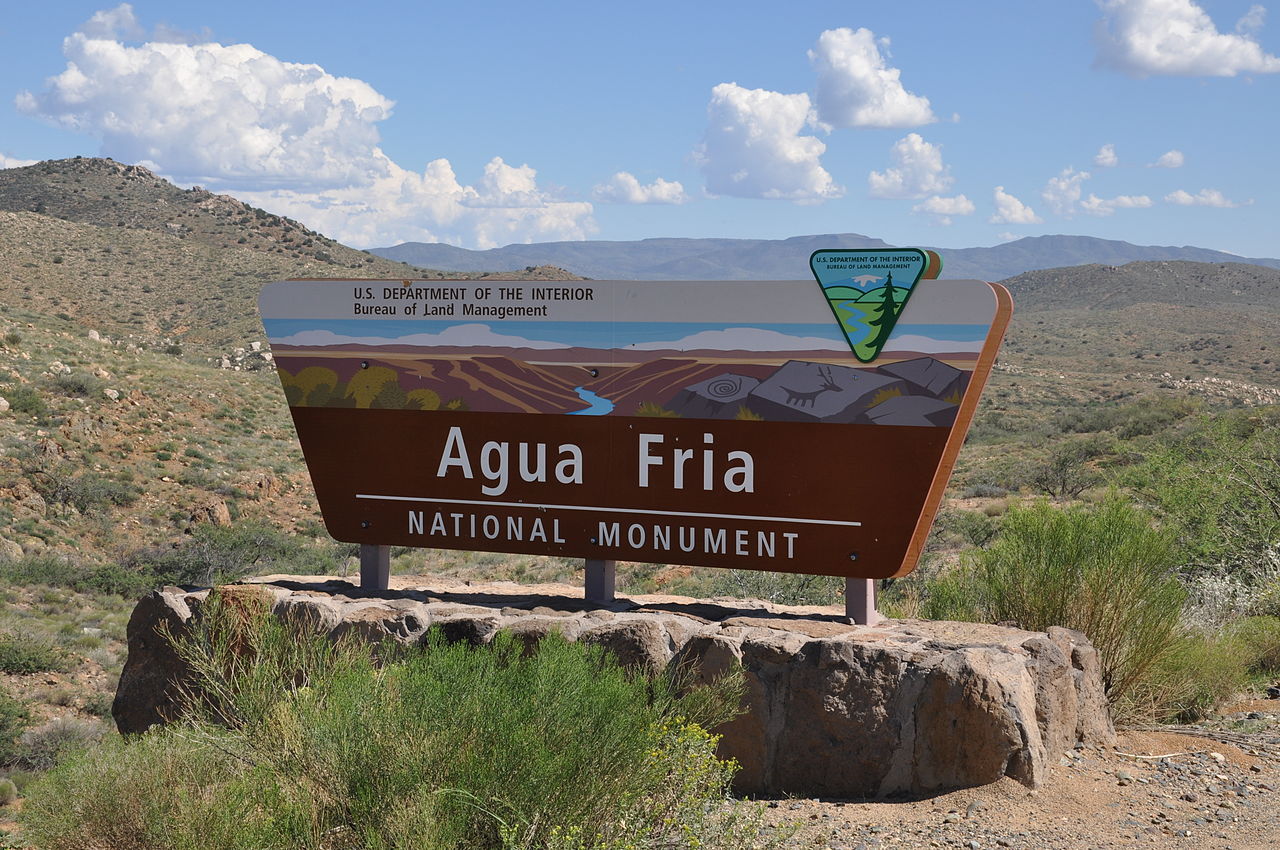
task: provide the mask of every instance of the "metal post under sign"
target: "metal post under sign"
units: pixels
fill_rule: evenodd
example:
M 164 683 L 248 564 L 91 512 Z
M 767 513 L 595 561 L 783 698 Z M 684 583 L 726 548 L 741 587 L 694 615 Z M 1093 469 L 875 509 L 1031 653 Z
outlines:
M 584 596 L 587 601 L 607 603 L 615 600 L 616 562 L 611 560 L 586 559 L 585 564 L 585 589 Z
M 389 588 L 390 562 L 390 545 L 360 544 L 360 587 L 364 589 L 385 590 Z
M 875 625 L 884 619 L 875 608 L 876 587 L 874 579 L 846 578 L 845 603 L 846 615 L 853 624 L 862 625 Z

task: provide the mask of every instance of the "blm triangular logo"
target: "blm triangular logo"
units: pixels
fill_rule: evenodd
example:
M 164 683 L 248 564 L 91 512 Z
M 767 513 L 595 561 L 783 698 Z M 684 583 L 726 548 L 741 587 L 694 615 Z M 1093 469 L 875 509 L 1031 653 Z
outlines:
M 916 285 L 920 280 L 936 278 L 941 269 L 941 258 L 933 250 L 892 249 L 820 249 L 811 255 L 810 267 L 855 357 L 864 364 L 873 361 L 884 347 Z

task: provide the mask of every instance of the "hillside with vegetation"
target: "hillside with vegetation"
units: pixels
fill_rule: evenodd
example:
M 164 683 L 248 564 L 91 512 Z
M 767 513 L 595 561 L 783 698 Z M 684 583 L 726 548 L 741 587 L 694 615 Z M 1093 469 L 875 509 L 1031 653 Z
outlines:
M 297 277 L 332 277 L 440 279 L 446 273 L 387 260 L 340 244 L 292 220 L 199 188 L 181 189 L 140 166 L 125 165 L 109 159 L 74 158 L 0 171 L 0 307 L 26 310 L 153 348 L 178 345 L 212 354 L 263 338 L 255 301 L 262 282 Z M 555 269 L 527 268 L 516 272 L 460 275 L 465 278 L 492 276 L 538 279 L 569 279 L 573 276 Z
M 257 292 L 265 281 L 298 276 L 441 278 L 445 273 L 403 265 L 340 245 L 297 223 L 197 189 L 181 190 L 142 169 L 105 160 L 76 159 L 0 171 L 0 562 L 0 761 L 18 785 L 53 762 L 63 746 L 100 737 L 122 658 L 127 614 L 136 596 L 161 583 L 199 584 L 261 572 L 349 574 L 356 549 L 325 534 L 256 309 Z M 1106 655 L 1117 709 L 1130 720 L 1197 719 L 1219 699 L 1243 688 L 1262 694 L 1280 672 L 1280 288 L 1280 272 L 1252 265 L 1161 261 L 1045 270 L 1008 279 L 1017 310 L 919 571 L 885 586 L 881 606 L 892 615 L 1015 621 L 1031 629 L 1060 623 L 1086 629 Z M 844 584 L 833 579 L 626 563 L 618 571 L 621 591 L 753 596 L 784 602 L 836 602 Z M 398 549 L 395 571 L 522 581 L 573 580 L 580 564 L 565 559 Z M 1151 616 L 1117 633 L 1108 600 Z M 469 276 L 571 277 L 556 268 Z

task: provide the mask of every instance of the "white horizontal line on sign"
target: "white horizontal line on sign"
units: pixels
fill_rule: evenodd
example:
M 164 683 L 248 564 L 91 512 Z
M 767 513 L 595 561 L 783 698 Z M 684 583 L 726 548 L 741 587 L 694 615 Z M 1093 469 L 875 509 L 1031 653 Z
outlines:
M 862 522 L 801 518 L 655 510 L 632 508 L 620 508 L 511 502 L 433 498 L 369 494 L 355 494 L 358 499 L 497 507 L 589 511 L 703 518 L 793 523 L 857 527 L 861 526 Z

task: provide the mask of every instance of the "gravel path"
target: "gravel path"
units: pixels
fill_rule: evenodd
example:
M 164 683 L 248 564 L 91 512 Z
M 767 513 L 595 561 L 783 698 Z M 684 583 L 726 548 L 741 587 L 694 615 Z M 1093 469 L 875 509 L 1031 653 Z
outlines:
M 1059 755 L 1049 783 L 1034 792 L 1009 779 L 987 786 L 915 801 L 889 803 L 795 799 L 767 802 L 770 823 L 801 823 L 790 845 L 838 850 L 887 850 L 891 848 L 1033 848 L 1037 850 L 1147 846 L 1249 850 L 1280 849 L 1280 701 L 1260 701 L 1236 706 L 1210 725 L 1122 731 L 1115 748 L 1080 748 Z

